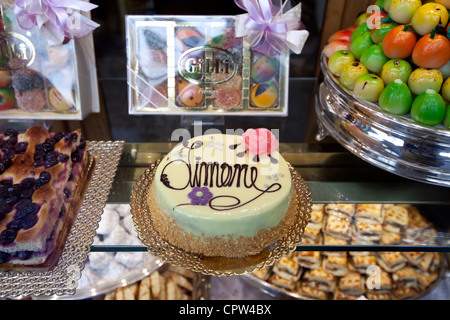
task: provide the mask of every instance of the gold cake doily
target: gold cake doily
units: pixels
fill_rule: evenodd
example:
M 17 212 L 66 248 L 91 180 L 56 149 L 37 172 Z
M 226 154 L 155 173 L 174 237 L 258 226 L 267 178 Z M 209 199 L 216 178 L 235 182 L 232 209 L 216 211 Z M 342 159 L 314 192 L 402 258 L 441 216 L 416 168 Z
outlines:
M 107 142 L 87 141 L 87 149 L 92 159 L 88 164 L 92 169 L 87 188 L 78 213 L 66 241 L 63 252 L 56 265 L 50 270 L 16 271 L 10 271 L 0 272 L 0 298 L 14 298 L 31 296 L 74 295 L 92 243 L 113 181 L 123 148 L 123 141 Z
M 283 256 L 292 253 L 301 241 L 304 230 L 310 218 L 311 206 L 311 194 L 304 180 L 293 167 L 289 165 L 292 178 L 292 186 L 295 190 L 293 200 L 296 204 L 295 209 L 286 213 L 294 215 L 295 223 L 285 230 L 283 237 L 258 254 L 241 258 L 217 257 L 209 257 L 189 252 L 171 244 L 160 236 L 152 221 L 151 209 L 148 204 L 147 199 L 154 177 L 159 160 L 147 169 L 133 188 L 130 201 L 131 211 L 136 231 L 144 246 L 154 255 L 171 264 L 179 266 L 192 271 L 215 276 L 231 276 L 255 271 L 274 264 Z

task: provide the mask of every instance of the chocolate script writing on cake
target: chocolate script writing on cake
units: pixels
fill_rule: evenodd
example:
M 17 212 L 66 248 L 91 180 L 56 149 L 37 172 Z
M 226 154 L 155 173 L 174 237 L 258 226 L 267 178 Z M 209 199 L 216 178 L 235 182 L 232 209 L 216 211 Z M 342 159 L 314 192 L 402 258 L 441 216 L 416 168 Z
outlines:
M 183 145 L 183 149 L 188 149 L 187 161 L 183 159 L 176 159 L 169 162 L 164 166 L 160 176 L 160 180 L 165 187 L 174 190 L 183 190 L 191 188 L 199 192 L 199 197 L 202 197 L 204 190 L 199 190 L 203 187 L 210 187 L 225 188 L 233 186 L 237 188 L 253 188 L 260 192 L 258 195 L 243 203 L 238 197 L 229 195 L 209 196 L 207 203 L 211 209 L 218 211 L 225 211 L 239 208 L 249 203 L 254 201 L 266 193 L 278 192 L 281 188 L 281 184 L 275 182 L 270 185 L 266 185 L 264 189 L 259 188 L 256 184 L 258 177 L 258 167 L 245 164 L 237 164 L 231 165 L 227 163 L 209 162 L 197 162 L 193 165 L 191 162 L 191 152 L 203 146 L 203 141 L 195 141 L 190 145 Z M 166 172 L 172 165 L 182 165 L 186 167 L 187 174 L 184 178 L 179 176 L 175 177 L 179 186 L 172 186 L 171 179 Z M 173 208 L 189 205 L 197 205 L 200 203 L 191 201 L 190 203 L 182 203 Z M 219 200 L 230 199 L 233 203 L 225 204 L 220 200 L 220 204 L 216 204 Z

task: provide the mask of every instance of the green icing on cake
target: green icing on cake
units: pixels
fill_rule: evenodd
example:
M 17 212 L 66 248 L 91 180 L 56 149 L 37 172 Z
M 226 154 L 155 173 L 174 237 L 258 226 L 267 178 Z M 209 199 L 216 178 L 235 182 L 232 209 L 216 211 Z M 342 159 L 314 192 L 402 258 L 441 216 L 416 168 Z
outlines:
M 245 144 L 242 136 L 232 135 L 212 134 L 193 138 L 176 146 L 161 162 L 156 171 L 154 182 L 154 193 L 159 206 L 185 230 L 199 236 L 227 236 L 236 237 L 243 236 L 248 237 L 255 236 L 258 230 L 277 226 L 285 214 L 291 200 L 291 175 L 286 160 L 275 150 L 268 154 L 259 155 L 251 154 Z

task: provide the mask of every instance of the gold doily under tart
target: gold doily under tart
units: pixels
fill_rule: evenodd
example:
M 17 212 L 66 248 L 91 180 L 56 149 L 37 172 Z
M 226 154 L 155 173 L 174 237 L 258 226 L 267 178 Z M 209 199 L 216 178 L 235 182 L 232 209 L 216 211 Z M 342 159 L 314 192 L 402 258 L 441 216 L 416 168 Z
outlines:
M 38 270 L 20 272 L 18 271 L 10 271 L 0 272 L 0 298 L 14 298 L 31 296 L 70 295 L 74 294 L 92 243 L 112 184 L 122 151 L 123 141 L 113 142 L 99 142 L 87 141 L 87 149 L 93 158 L 89 164 L 92 168 L 91 177 L 78 214 L 69 234 L 62 254 L 55 266 L 48 271 Z
M 310 218 L 311 206 L 311 197 L 310 192 L 304 180 L 293 167 L 289 166 L 292 177 L 292 185 L 295 190 L 293 200 L 296 204 L 295 209 L 286 213 L 295 215 L 293 224 L 284 232 L 284 236 L 258 254 L 241 258 L 217 257 L 209 257 L 186 251 L 170 243 L 160 236 L 153 223 L 151 213 L 152 209 L 148 205 L 147 198 L 152 185 L 156 169 L 160 161 L 149 166 L 132 190 L 130 205 L 136 232 L 145 247 L 153 254 L 166 262 L 200 273 L 216 276 L 227 276 L 251 272 L 272 265 L 283 256 L 294 251 L 301 240 L 305 228 Z

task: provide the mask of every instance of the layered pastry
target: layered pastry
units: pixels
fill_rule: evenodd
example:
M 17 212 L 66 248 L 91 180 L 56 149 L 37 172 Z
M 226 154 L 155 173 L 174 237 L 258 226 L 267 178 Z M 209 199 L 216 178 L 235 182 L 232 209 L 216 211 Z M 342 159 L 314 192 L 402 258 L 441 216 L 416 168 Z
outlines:
M 340 288 L 336 288 L 336 290 L 333 297 L 334 300 L 356 300 L 360 297 L 353 295 L 349 295 L 343 292 L 342 292 Z
M 368 278 L 367 280 L 370 284 L 367 289 L 369 294 L 389 294 L 393 288 L 392 279 L 390 273 L 387 272 L 380 268 L 377 272 L 375 277 L 371 277 L 370 280 Z
M 292 187 L 292 179 L 288 164 L 276 150 L 279 143 L 268 129 L 249 129 L 242 135 L 211 134 L 193 138 L 178 145 L 162 159 L 156 170 L 153 183 L 148 196 L 148 201 L 155 229 L 169 243 L 187 251 L 208 256 L 241 257 L 260 253 L 263 249 L 282 238 L 288 228 L 294 224 L 295 214 L 288 214 L 296 211 L 297 205 L 293 198 L 296 192 Z
M 367 293 L 366 295 L 369 300 L 392 300 L 392 295 L 389 293 Z
M 380 266 L 384 269 L 389 272 L 394 272 L 404 267 L 406 263 L 407 262 L 405 257 L 403 256 L 401 252 L 382 252 L 377 255 L 377 261 Z
M 409 299 L 414 297 L 417 296 L 417 292 L 414 288 L 410 287 L 406 287 L 408 288 L 398 288 L 394 289 L 394 292 L 395 298 L 403 300 Z
M 311 218 L 307 226 L 309 228 L 321 231 L 324 221 L 324 205 L 322 204 L 312 204 Z
M 426 254 L 422 255 L 420 259 L 416 260 L 416 263 L 414 264 L 413 265 L 423 272 L 427 272 L 431 267 L 433 263 L 434 259 L 434 253 L 424 253 Z
M 347 256 L 327 256 L 324 264 L 326 272 L 327 272 L 335 276 L 343 276 L 348 272 L 347 261 Z
M 326 214 L 329 215 L 333 215 L 344 219 L 345 218 L 350 220 L 353 216 L 355 212 L 355 204 L 337 203 L 329 203 L 331 204 L 326 204 L 324 208 Z
M 369 224 L 381 224 L 384 218 L 383 215 L 384 211 L 382 209 L 382 204 L 357 204 L 356 209 L 355 215 L 358 220 L 364 223 Z
M 323 290 L 316 289 L 308 285 L 308 283 L 302 281 L 299 292 L 306 297 L 314 299 L 322 300 L 326 300 L 328 297 L 328 293 L 325 291 L 321 291 Z
M 357 296 L 361 295 L 365 293 L 364 281 L 362 276 L 359 272 L 351 271 L 353 272 L 348 272 L 345 276 L 339 279 L 339 287 L 341 291 L 345 294 L 350 295 Z
M 383 229 L 381 223 L 368 223 L 367 224 L 365 220 L 360 220 L 358 217 L 355 222 L 356 230 L 356 237 L 361 239 L 362 240 L 370 242 L 378 242 L 381 238 Z
M 303 283 L 307 286 L 311 287 L 315 289 L 327 292 L 334 292 L 336 285 L 336 277 L 330 273 L 326 272 L 324 268 L 320 268 L 316 269 L 306 270 L 303 277 Z
M 381 246 L 382 245 L 398 245 L 402 243 L 402 238 L 401 234 L 395 232 L 391 232 L 384 230 L 383 229 L 380 241 Z
M 422 252 L 399 252 L 349 251 L 316 251 L 310 248 L 306 251 L 302 246 L 322 245 L 331 246 L 364 246 L 376 243 L 383 245 L 392 245 L 409 244 L 413 245 L 436 244 L 432 238 L 437 232 L 431 223 L 421 216 L 417 207 L 403 204 L 356 204 L 354 214 L 352 206 L 312 204 L 311 219 L 305 229 L 301 244 L 293 254 L 294 261 L 303 268 L 303 272 L 294 289 L 282 288 L 302 297 L 317 299 L 329 298 L 343 300 L 348 300 L 366 298 L 372 300 L 403 299 L 419 296 L 439 280 L 439 275 L 442 271 L 442 257 L 440 253 Z M 326 224 L 335 221 L 349 223 L 354 227 L 347 228 L 351 238 L 337 237 L 340 223 Z M 283 280 L 269 281 L 278 268 L 277 262 L 269 271 L 268 281 L 273 285 L 280 287 Z M 324 279 L 333 277 L 336 283 L 333 293 L 329 291 L 329 283 Z M 392 231 L 385 230 L 386 213 Z M 285 278 L 290 288 L 294 287 L 291 276 Z M 395 223 L 394 212 L 400 212 Z M 283 278 L 285 274 L 277 272 L 278 278 Z M 408 220 L 406 229 L 401 226 L 406 224 L 406 216 Z M 383 229 L 380 236 L 380 225 Z M 317 227 L 322 223 L 321 229 Z M 405 209 L 408 215 L 404 215 Z
M 433 273 L 421 271 L 416 271 L 417 278 L 417 282 L 418 290 L 424 290 L 434 282 L 438 277 L 437 273 Z
M 417 265 L 422 259 L 425 256 L 426 252 L 404 252 L 403 254 L 410 264 L 415 265 Z M 430 260 L 429 260 L 430 262 L 432 261 Z
M 291 290 L 295 289 L 297 283 L 302 273 L 302 269 L 298 263 L 291 257 L 283 256 L 281 260 L 277 262 L 273 269 L 274 275 L 270 278 L 271 283 L 277 286 L 287 288 L 285 289 Z
M 276 273 L 271 277 L 270 281 L 272 284 L 282 288 L 284 288 L 288 290 L 294 290 L 296 285 L 296 280 L 294 279 L 295 280 L 286 279 L 286 277 L 283 277 Z
M 252 274 L 258 278 L 264 281 L 268 280 L 271 274 L 271 268 L 267 267 L 262 269 L 253 271 L 253 273 Z
M 384 206 L 385 216 L 384 223 L 384 229 L 391 232 L 395 232 L 399 233 L 406 229 L 408 222 L 409 217 L 407 212 L 409 212 L 408 207 L 401 205 L 390 205 L 388 206 Z
M 344 239 L 335 237 L 327 234 L 325 234 L 323 244 L 326 246 L 343 246 L 348 245 L 348 241 Z M 324 250 L 323 255 L 328 256 L 346 256 L 347 253 L 344 251 L 325 251 Z
M 0 166 L 0 269 L 7 270 L 49 269 L 56 263 L 61 253 L 66 238 L 81 203 L 81 197 L 84 183 L 87 178 L 85 169 L 87 162 L 86 142 L 82 138 L 79 130 L 67 134 L 59 133 L 50 133 L 43 127 L 31 127 L 23 135 L 14 130 L 9 129 L 0 134 L 1 155 Z
M 409 210 L 408 221 L 408 227 L 405 232 L 406 236 L 408 242 L 412 242 L 433 243 L 435 236 L 435 230 L 433 230 L 432 225 L 426 218 L 421 215 L 417 207 L 412 206 Z
M 352 256 L 352 260 L 354 268 L 360 273 L 366 273 L 369 267 L 377 264 L 376 257 L 373 255 L 354 255 L 356 256 Z
M 321 263 L 321 255 L 319 251 L 298 251 L 294 252 L 294 258 L 295 260 L 300 266 L 305 267 L 311 269 L 316 269 L 320 267 Z
M 274 267 L 273 269 L 275 273 L 284 276 L 284 278 L 288 278 L 289 280 L 296 281 L 299 279 L 301 273 L 301 269 L 299 264 L 292 258 L 294 257 L 283 256 L 277 263 Z
M 293 258 L 300 266 L 311 269 L 318 269 L 321 265 L 321 251 L 294 251 Z M 305 233 L 304 234 L 301 245 L 318 245 L 322 244 L 322 237 L 316 237 L 316 239 L 305 238 Z M 305 232 L 308 229 L 309 228 L 305 228 Z M 314 228 L 310 230 L 315 230 Z
M 409 288 L 416 287 L 417 283 L 417 275 L 413 267 L 407 266 L 398 270 L 392 274 L 392 279 L 395 287 L 399 289 L 404 289 Z
M 308 224 L 305 229 L 303 235 L 303 244 L 306 240 L 307 241 L 311 243 L 316 243 L 320 242 L 321 234 L 320 229 L 317 229 Z
M 338 238 L 346 240 L 351 240 L 353 232 L 353 227 L 351 219 L 337 215 L 332 214 L 328 215 L 324 228 L 324 233 L 327 235 Z

